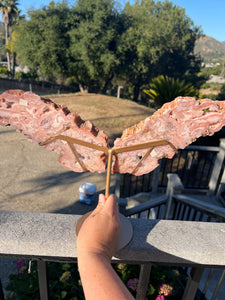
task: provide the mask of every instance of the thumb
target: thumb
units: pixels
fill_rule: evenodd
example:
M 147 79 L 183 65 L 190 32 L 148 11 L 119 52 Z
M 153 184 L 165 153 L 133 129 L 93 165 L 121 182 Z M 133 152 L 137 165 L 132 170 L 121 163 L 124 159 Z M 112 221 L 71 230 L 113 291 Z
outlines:
M 111 194 L 107 199 L 105 203 L 104 208 L 105 209 L 111 214 L 112 214 L 112 215 L 117 213 L 118 215 L 117 199 L 115 195 L 113 194 Z
M 104 194 L 99 194 L 98 205 L 99 206 L 101 206 L 105 204 L 106 200 L 106 198 Z
M 106 198 L 104 194 L 99 194 L 98 203 L 96 209 L 95 207 L 95 212 L 97 210 L 101 210 L 104 206 L 106 202 Z

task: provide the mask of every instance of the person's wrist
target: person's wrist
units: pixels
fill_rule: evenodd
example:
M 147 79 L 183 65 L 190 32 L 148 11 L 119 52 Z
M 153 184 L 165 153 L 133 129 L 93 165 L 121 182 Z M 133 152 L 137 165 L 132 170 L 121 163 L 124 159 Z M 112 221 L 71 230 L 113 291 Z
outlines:
M 89 251 L 83 251 L 82 253 L 78 255 L 78 264 L 82 265 L 85 264 L 85 265 L 91 262 L 91 263 L 95 262 L 99 262 L 100 261 L 106 264 L 111 264 L 111 257 L 110 257 L 104 253 Z

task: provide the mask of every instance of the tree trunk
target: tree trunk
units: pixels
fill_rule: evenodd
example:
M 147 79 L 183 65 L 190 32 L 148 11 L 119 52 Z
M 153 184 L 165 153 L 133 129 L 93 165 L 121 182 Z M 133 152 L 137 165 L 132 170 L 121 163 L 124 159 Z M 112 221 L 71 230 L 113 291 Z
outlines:
M 115 74 L 111 74 L 105 81 L 104 85 L 102 89 L 102 94 L 106 94 L 107 88 L 112 79 L 113 79 L 114 75 Z
M 140 85 L 139 84 L 135 84 L 133 92 L 133 101 L 138 102 L 138 98 L 140 90 Z
M 6 16 L 5 19 L 5 48 L 8 42 L 9 35 L 9 31 L 8 20 L 7 22 L 8 18 Z M 7 64 L 8 71 L 11 71 L 10 56 L 7 50 L 6 49 Z
M 10 57 L 9 53 L 7 52 L 6 51 L 7 62 L 7 66 L 9 73 L 11 70 Z
M 85 88 L 84 85 L 83 87 L 81 83 L 79 83 L 79 88 L 81 93 L 88 93 L 88 88 Z
M 12 76 L 13 80 L 15 77 L 15 73 L 16 59 L 16 54 L 17 53 L 13 52 L 12 63 Z

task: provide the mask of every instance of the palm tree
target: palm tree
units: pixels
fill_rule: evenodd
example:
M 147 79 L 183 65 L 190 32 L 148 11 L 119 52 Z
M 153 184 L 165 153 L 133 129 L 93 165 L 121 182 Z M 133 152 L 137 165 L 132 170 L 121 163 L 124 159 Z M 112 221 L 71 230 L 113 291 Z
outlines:
M 185 81 L 181 81 L 178 79 L 176 79 L 166 76 L 161 75 L 155 78 L 154 78 L 150 84 L 150 89 L 148 90 L 144 90 L 144 92 L 150 96 L 152 100 L 154 100 L 157 107 L 161 106 L 165 103 L 174 100 L 176 97 L 181 96 L 192 96 L 190 97 L 196 96 L 196 92 L 194 87 L 189 83 L 185 83 Z
M 18 5 L 18 1 L 14 0 L 8 0 L 2 1 L 0 0 L 0 11 L 2 14 L 2 19 L 5 25 L 5 45 L 7 45 L 10 37 L 9 30 L 9 28 L 12 24 L 14 20 L 18 15 L 19 14 Z M 8 67 L 8 71 L 12 70 L 11 69 L 10 59 L 8 51 L 6 51 Z

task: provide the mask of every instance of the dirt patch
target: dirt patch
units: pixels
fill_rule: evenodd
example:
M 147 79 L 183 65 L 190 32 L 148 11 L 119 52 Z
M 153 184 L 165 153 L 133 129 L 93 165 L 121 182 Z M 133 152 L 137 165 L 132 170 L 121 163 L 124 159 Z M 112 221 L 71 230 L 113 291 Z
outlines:
M 200 92 L 202 95 L 202 96 L 207 95 L 213 94 L 214 95 L 218 95 L 220 92 L 220 90 L 213 90 L 209 88 L 207 89 L 201 89 Z
M 76 112 L 80 115 L 83 120 L 89 120 L 93 122 L 99 129 L 104 131 L 110 138 L 110 142 L 117 137 L 120 136 L 123 130 L 141 121 L 147 117 L 153 114 L 154 110 L 131 101 L 103 95 L 95 94 L 80 93 L 71 94 L 53 95 L 48 97 L 58 104 L 64 105 L 68 107 L 70 111 Z

